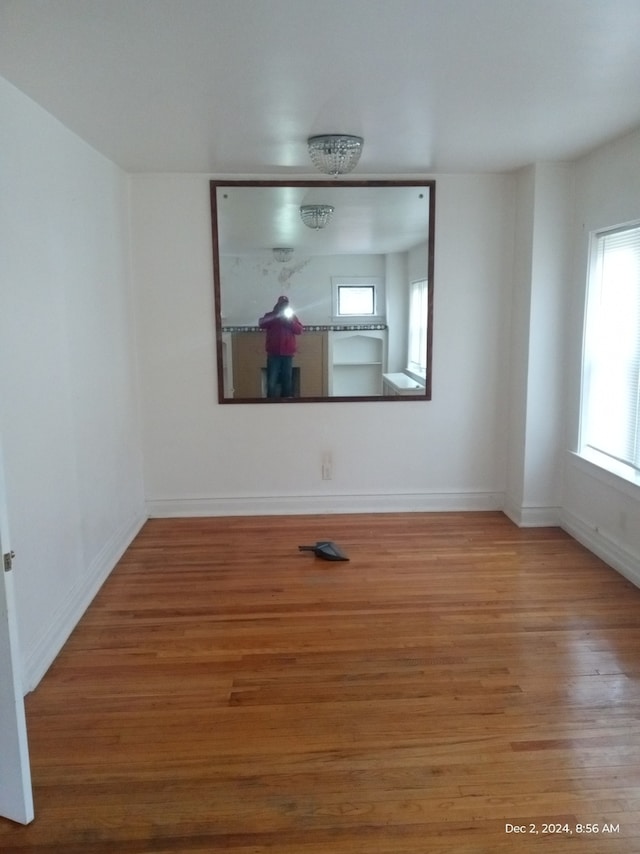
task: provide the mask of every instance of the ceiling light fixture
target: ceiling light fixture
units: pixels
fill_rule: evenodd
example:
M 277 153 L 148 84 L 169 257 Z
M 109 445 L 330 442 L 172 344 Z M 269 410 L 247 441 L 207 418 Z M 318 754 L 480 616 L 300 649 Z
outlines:
M 293 248 L 283 247 L 277 247 L 272 250 L 275 260 L 279 262 L 284 262 L 288 261 L 293 253 Z
M 334 207 L 330 205 L 318 204 L 316 205 L 304 205 L 300 207 L 300 215 L 303 222 L 306 226 L 312 229 L 323 229 L 330 221 L 334 211 Z
M 347 173 L 353 170 L 359 161 L 364 141 L 362 137 L 340 134 L 326 134 L 309 137 L 307 141 L 310 158 L 317 169 L 323 173 L 335 176 Z

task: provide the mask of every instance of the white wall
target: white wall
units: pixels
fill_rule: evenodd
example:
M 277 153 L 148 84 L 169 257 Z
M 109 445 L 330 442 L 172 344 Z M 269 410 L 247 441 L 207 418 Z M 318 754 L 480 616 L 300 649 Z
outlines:
M 437 178 L 434 361 L 433 401 L 429 402 L 296 404 L 283 406 L 217 404 L 213 315 L 212 260 L 208 176 L 146 176 L 132 178 L 132 238 L 137 305 L 146 493 L 152 515 L 184 513 L 258 513 L 501 507 L 505 485 L 506 403 L 505 346 L 509 308 L 513 208 L 512 177 L 499 175 L 441 176 Z M 321 462 L 324 451 L 333 453 L 333 481 L 321 481 Z
M 289 296 L 292 306 L 304 325 L 331 325 L 334 321 L 332 282 L 334 276 L 354 277 L 359 276 L 385 278 L 385 259 L 383 255 L 298 256 L 285 263 L 277 262 L 268 250 L 254 255 L 238 256 L 223 256 L 220 263 L 221 277 L 224 283 L 221 296 L 221 306 L 223 325 L 238 326 L 257 326 L 259 317 L 272 309 L 281 293 Z
M 407 366 L 409 321 L 409 303 L 410 289 L 407 283 L 411 281 L 410 274 L 412 257 L 421 255 L 424 259 L 422 266 L 421 275 L 427 278 L 427 246 L 426 242 L 421 246 L 422 252 L 417 248 L 409 253 L 405 252 L 391 253 L 385 256 L 386 304 L 386 313 L 387 323 L 390 331 L 387 341 L 387 372 L 403 372 Z
M 514 291 L 510 341 L 509 450 L 505 511 L 520 525 L 557 524 L 559 519 L 561 472 L 565 410 L 565 380 L 564 337 L 572 256 L 573 170 L 572 165 L 543 163 L 522 169 L 516 176 L 516 237 L 514 247 Z
M 515 176 L 514 249 L 512 274 L 513 278 L 513 291 L 509 329 L 509 347 L 507 360 L 509 366 L 508 445 L 506 504 L 510 516 L 516 520 L 524 501 L 525 478 L 526 434 L 529 340 L 531 317 L 531 281 L 533 258 L 534 220 L 535 171 L 532 166 L 519 171 Z
M 0 79 L 2 189 L 0 193 L 0 283 L 0 430 L 4 451 L 12 543 L 15 553 L 15 584 L 26 688 L 35 686 L 145 517 L 135 374 L 128 212 L 128 179 L 124 174 L 6 82 Z
M 604 471 L 577 457 L 580 402 L 579 396 L 589 236 L 595 230 L 640 219 L 640 130 L 599 148 L 576 163 L 575 273 L 571 285 L 571 303 L 567 339 L 568 390 L 567 425 L 562 523 L 569 532 L 640 586 L 640 488 Z

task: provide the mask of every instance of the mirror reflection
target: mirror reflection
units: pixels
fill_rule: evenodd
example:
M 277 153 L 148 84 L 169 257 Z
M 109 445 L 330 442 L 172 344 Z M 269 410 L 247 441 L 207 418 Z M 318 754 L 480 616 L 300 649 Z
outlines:
M 290 182 L 211 181 L 219 401 L 224 403 L 371 400 L 428 400 L 431 396 L 431 361 L 435 187 L 434 181 L 346 181 Z

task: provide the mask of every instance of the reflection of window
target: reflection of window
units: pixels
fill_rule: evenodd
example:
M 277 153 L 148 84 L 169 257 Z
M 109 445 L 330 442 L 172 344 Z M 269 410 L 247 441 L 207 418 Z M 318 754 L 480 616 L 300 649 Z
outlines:
M 337 314 L 341 316 L 366 315 L 374 315 L 375 301 L 375 287 L 371 285 L 358 286 L 354 285 L 338 285 L 337 292 Z
M 629 473 L 640 473 L 640 226 L 621 228 L 595 234 L 592 240 L 592 251 L 589 272 L 582 386 L 581 443 L 583 452 L 593 451 L 609 460 L 608 466 L 622 464 Z
M 348 319 L 366 321 L 379 321 L 383 319 L 384 291 L 384 280 L 380 277 L 332 277 L 333 299 L 333 314 L 336 321 Z
M 409 315 L 408 350 L 407 370 L 421 378 L 426 378 L 427 330 L 428 308 L 428 284 L 426 279 L 413 281 L 410 286 Z

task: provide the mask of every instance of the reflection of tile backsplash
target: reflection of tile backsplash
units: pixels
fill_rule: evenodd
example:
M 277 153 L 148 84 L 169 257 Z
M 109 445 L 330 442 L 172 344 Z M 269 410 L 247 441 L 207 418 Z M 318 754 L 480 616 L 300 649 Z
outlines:
M 377 323 L 379 324 L 355 324 L 349 325 L 345 324 L 323 325 L 304 325 L 305 331 L 351 331 L 384 330 L 388 328 L 386 324 Z M 222 326 L 222 332 L 264 332 L 261 328 L 255 325 L 240 326 Z

